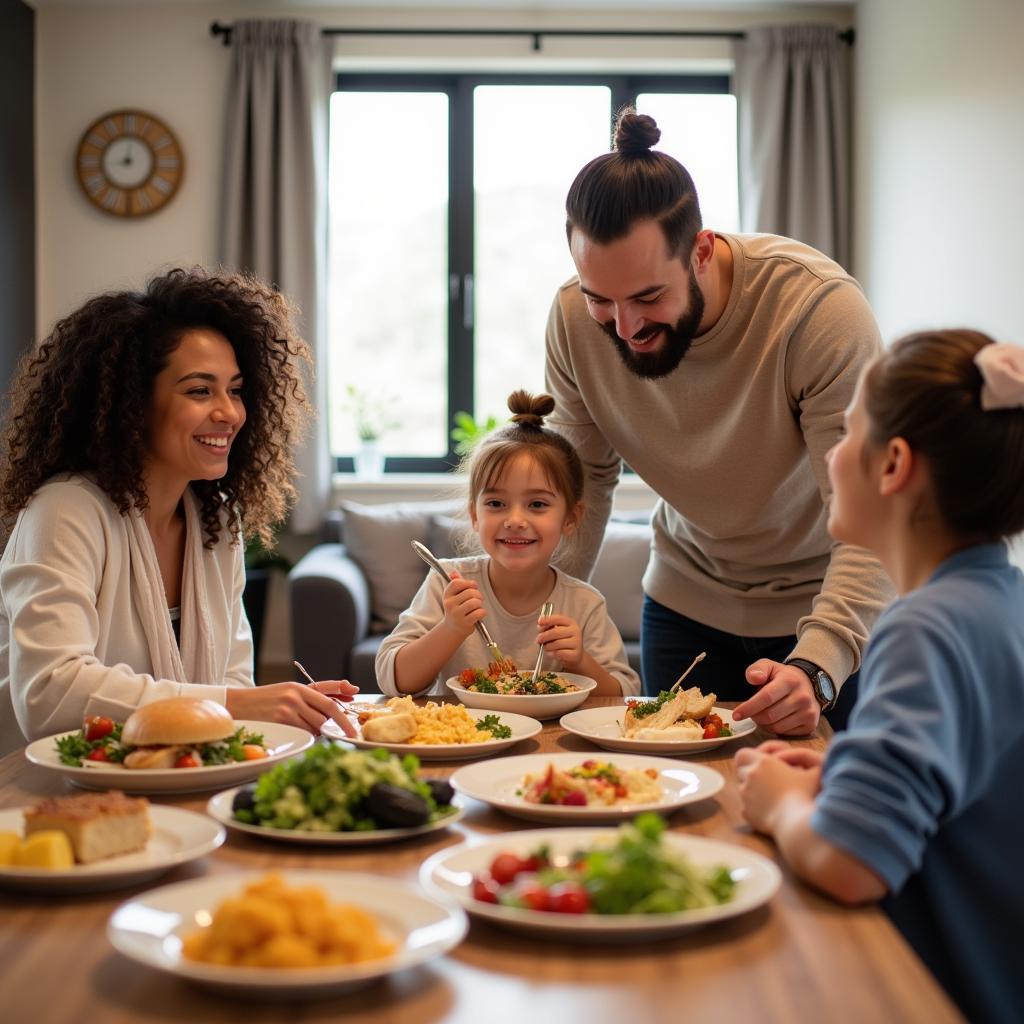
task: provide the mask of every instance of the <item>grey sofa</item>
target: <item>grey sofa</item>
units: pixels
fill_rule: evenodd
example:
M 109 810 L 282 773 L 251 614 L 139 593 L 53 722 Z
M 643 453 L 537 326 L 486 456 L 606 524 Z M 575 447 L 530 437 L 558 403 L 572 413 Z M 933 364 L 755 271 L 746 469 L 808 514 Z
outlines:
M 428 571 L 411 549 L 411 540 L 420 540 L 440 557 L 452 556 L 463 525 L 453 518 L 451 502 L 421 502 L 370 506 L 347 502 L 326 522 L 323 541 L 302 558 L 288 574 L 294 657 L 317 679 L 348 679 L 367 692 L 379 692 L 374 672 L 374 659 L 381 640 L 389 633 Z M 642 597 L 641 580 L 649 554 L 651 531 L 647 521 L 611 520 L 590 582 L 606 597 L 609 613 L 622 635 L 631 665 L 639 672 L 639 633 Z

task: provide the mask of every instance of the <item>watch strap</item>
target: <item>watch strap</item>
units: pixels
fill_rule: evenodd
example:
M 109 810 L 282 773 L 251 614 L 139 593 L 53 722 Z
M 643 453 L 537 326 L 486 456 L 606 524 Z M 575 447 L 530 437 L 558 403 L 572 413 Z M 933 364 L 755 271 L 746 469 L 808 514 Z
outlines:
M 819 666 L 814 663 L 802 658 L 789 658 L 784 664 L 796 666 L 806 673 L 811 683 L 815 697 L 822 711 L 828 711 L 835 705 L 837 697 L 837 689 L 831 677 Z M 819 676 L 826 676 L 833 695 L 829 697 L 823 693 Z

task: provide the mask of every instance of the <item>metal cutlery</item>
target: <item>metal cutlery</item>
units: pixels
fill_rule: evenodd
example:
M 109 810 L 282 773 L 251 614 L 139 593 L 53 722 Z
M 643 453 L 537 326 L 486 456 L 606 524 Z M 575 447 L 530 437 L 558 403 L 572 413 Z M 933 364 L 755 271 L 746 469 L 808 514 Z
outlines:
M 410 543 L 417 555 L 447 583 L 451 583 L 451 578 L 447 572 L 438 560 L 424 544 L 414 540 Z M 482 638 L 494 661 L 504 664 L 506 660 L 500 649 L 489 633 L 483 622 L 477 622 L 475 627 Z
M 531 681 L 535 683 L 540 672 L 545 654 L 545 649 L 543 645 L 539 645 L 539 649 Z M 553 602 L 544 602 L 541 609 L 539 618 L 550 616 L 553 611 Z

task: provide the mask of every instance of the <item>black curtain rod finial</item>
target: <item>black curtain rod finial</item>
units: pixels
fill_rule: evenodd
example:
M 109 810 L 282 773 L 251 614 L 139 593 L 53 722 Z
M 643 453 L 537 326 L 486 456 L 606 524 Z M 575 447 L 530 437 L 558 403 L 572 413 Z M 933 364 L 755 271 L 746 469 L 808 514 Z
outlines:
M 219 36 L 223 37 L 223 46 L 227 47 L 230 46 L 232 33 L 232 26 L 228 25 L 223 25 L 215 20 L 210 26 L 210 34 L 215 37 Z

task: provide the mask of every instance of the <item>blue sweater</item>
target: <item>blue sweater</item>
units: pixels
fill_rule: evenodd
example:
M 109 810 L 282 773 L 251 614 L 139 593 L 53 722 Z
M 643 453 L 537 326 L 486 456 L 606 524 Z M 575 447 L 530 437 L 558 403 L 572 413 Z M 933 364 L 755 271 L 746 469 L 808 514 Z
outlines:
M 827 757 L 812 826 L 819 834 L 875 871 L 887 883 L 886 911 L 971 1021 L 1024 1022 L 1024 607 L 1024 575 L 1010 564 L 1005 546 L 998 544 L 963 549 L 945 561 L 924 586 L 894 603 L 879 620 L 864 657 L 860 698 L 847 731 L 834 740 Z

